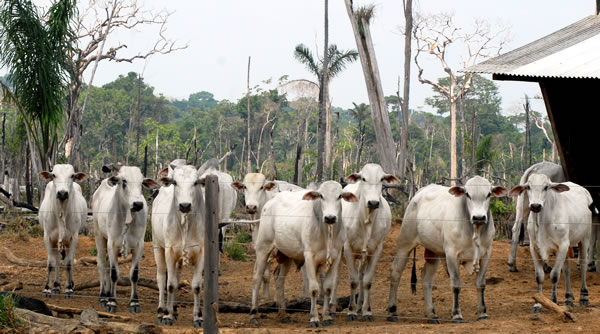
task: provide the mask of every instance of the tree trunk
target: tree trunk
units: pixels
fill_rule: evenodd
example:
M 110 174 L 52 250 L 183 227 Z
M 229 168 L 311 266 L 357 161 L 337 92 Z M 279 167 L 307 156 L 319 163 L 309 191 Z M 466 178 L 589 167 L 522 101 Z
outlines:
M 278 180 L 278 175 L 275 158 L 274 145 L 274 137 L 273 137 L 275 125 L 276 123 L 274 122 L 270 130 L 270 157 L 272 164 L 272 169 L 274 174 L 274 178 Z
M 328 59 L 328 0 L 324 0 L 324 51 L 321 78 L 319 98 L 320 108 L 318 126 L 317 149 L 317 182 L 323 181 L 325 175 L 326 151 L 325 153 L 326 142 L 325 144 L 327 131 L 326 127 L 327 117 L 327 103 L 328 95 L 327 97 L 328 88 L 327 90 L 328 78 L 328 66 L 329 68 Z
M 326 104 L 326 125 L 325 148 L 325 164 L 326 170 L 330 168 L 333 162 L 333 145 L 332 120 L 331 105 L 329 99 L 329 82 L 326 88 L 327 91 L 325 95 L 327 98 L 325 102 Z
M 412 0 L 404 0 L 405 32 L 404 57 L 404 76 L 403 99 L 401 108 L 402 110 L 402 121 L 401 128 L 402 130 L 400 150 L 400 158 L 398 172 L 399 172 L 398 176 L 402 179 L 404 177 L 406 169 L 406 162 L 408 158 L 408 128 L 409 106 L 410 73 L 411 61 L 411 50 L 412 52 L 411 44 L 413 19 L 412 12 Z M 397 94 L 399 95 L 399 90 Z
M 348 15 L 351 22 L 359 54 L 367 88 L 374 126 L 380 161 L 383 168 L 387 173 L 398 174 L 396 162 L 396 156 L 389 118 L 386 105 L 373 46 L 368 23 L 365 19 L 361 19 L 364 35 L 361 33 L 358 18 L 355 14 L 352 7 L 352 0 L 345 0 Z
M 307 121 L 305 119 L 304 122 L 299 122 L 297 129 L 297 137 L 296 152 L 294 170 L 294 174 L 293 181 L 296 185 L 300 185 L 301 181 L 301 175 L 302 171 L 301 160 L 303 144 L 302 137 L 301 138 L 304 123 Z
M 459 175 L 464 176 L 467 170 L 466 164 L 465 153 L 465 136 L 467 129 L 467 128 L 464 109 L 464 105 L 462 97 L 460 99 L 459 110 L 459 114 L 461 121 L 461 133 L 460 156 L 461 162 L 460 171 L 461 171 Z
M 251 56 L 249 56 L 248 60 L 247 83 L 247 96 L 246 94 L 247 100 L 247 168 L 246 173 L 252 173 L 251 153 L 250 134 L 251 136 L 250 107 L 250 87 L 249 83 L 250 77 L 250 72 Z

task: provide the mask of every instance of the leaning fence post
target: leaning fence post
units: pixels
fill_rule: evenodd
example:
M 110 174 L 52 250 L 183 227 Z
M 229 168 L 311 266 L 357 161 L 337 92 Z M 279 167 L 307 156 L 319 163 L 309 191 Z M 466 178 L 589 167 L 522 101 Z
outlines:
M 215 175 L 208 175 L 205 180 L 205 225 L 204 264 L 204 306 L 203 327 L 204 333 L 218 333 L 216 314 L 218 310 L 218 283 L 219 261 L 218 238 L 218 196 L 219 188 L 218 177 Z

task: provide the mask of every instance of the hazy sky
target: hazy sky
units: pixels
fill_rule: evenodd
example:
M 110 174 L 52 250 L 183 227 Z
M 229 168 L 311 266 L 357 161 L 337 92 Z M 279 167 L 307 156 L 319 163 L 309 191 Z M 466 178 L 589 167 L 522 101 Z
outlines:
M 322 53 L 323 35 L 323 1 L 311 0 L 297 1 L 285 0 L 214 0 L 210 1 L 172 0 L 137 0 L 148 8 L 160 9 L 165 8 L 172 12 L 166 36 L 190 47 L 168 55 L 153 56 L 146 62 L 142 61 L 132 64 L 101 63 L 93 85 L 104 84 L 129 71 L 143 72 L 144 78 L 156 91 L 170 98 L 186 98 L 191 93 L 205 90 L 213 93 L 216 99 L 227 99 L 235 101 L 245 94 L 248 56 L 252 56 L 251 86 L 270 78 L 277 79 L 283 75 L 289 75 L 290 79 L 313 78 L 305 68 L 293 58 L 294 45 L 303 43 Z M 504 52 L 514 49 L 594 13 L 595 0 L 568 1 L 554 0 L 514 0 L 492 1 L 470 0 L 451 1 L 443 0 L 415 0 L 415 10 L 424 13 L 454 12 L 456 24 L 468 31 L 476 18 L 502 23 L 511 29 L 511 40 Z M 401 0 L 376 0 L 376 17 L 372 24 L 372 33 L 385 95 L 394 94 L 403 68 L 403 36 L 399 31 L 404 22 Z M 331 96 L 334 105 L 348 108 L 355 102 L 368 102 L 362 71 L 359 62 L 353 64 L 341 75 L 331 82 Z M 335 43 L 342 49 L 356 48 L 351 26 L 342 0 L 331 0 L 329 12 L 330 43 Z M 523 94 L 539 95 L 537 83 L 497 82 L 501 89 L 504 110 L 508 111 L 521 104 Z M 126 52 L 133 54 L 153 44 L 156 35 L 151 31 L 142 29 L 127 33 L 110 36 L 106 48 L 116 41 L 123 41 L 129 46 Z M 431 88 L 418 82 L 413 67 L 410 102 L 410 107 L 416 109 L 424 105 L 424 98 L 432 94 Z M 425 76 L 434 80 L 444 75 L 438 63 L 429 62 L 424 64 Z M 457 61 L 461 49 L 455 51 L 453 68 L 460 68 Z M 359 4 L 371 2 L 362 0 Z

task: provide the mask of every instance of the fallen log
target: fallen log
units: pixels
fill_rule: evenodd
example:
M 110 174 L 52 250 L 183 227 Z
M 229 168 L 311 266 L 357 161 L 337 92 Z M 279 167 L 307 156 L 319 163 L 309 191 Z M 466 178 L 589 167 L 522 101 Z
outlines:
M 23 283 L 19 281 L 15 282 L 9 283 L 8 284 L 1 286 L 0 287 L 0 291 L 12 291 L 19 290 L 23 289 Z
M 534 300 L 539 303 L 543 306 L 550 310 L 563 316 L 568 320 L 574 322 L 576 321 L 575 317 L 569 312 L 558 305 L 540 293 L 538 293 L 533 296 Z
M 6 247 L 2 247 L 2 251 L 9 262 L 21 266 L 40 266 L 44 267 L 47 265 L 47 261 L 28 261 L 17 257 Z
M 79 315 L 85 310 L 77 308 L 69 307 L 65 307 L 46 303 L 49 309 L 57 313 L 62 314 L 67 314 L 72 315 L 76 314 Z M 96 312 L 100 317 L 113 319 L 117 320 L 129 321 L 133 319 L 131 317 L 123 316 L 105 312 L 97 311 Z
M 80 264 L 85 265 L 97 265 L 97 258 L 94 256 L 86 256 L 75 260 L 74 263 L 76 265 Z M 124 259 L 122 258 L 118 260 L 118 263 L 121 264 L 127 263 L 132 261 L 132 257 L 131 255 Z
M 243 303 L 232 301 L 219 301 L 219 313 L 250 313 L 250 305 Z M 301 298 L 297 299 L 293 299 L 286 302 L 286 313 L 293 313 L 310 311 L 311 303 L 310 298 Z M 279 311 L 276 302 L 267 302 L 258 306 L 258 311 L 261 313 L 275 313 Z M 350 299 L 351 297 L 347 296 L 338 299 L 338 304 L 337 311 L 339 312 L 348 307 Z M 321 306 L 323 302 L 322 298 L 316 302 Z

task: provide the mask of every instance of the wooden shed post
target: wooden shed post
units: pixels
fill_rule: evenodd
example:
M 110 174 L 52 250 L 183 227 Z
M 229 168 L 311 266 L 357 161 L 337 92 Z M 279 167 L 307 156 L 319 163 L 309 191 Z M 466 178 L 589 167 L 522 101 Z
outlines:
M 218 333 L 218 329 L 216 315 L 218 308 L 218 283 L 219 261 L 218 236 L 218 197 L 219 188 L 218 177 L 215 175 L 208 175 L 205 180 L 205 232 L 204 255 L 204 303 L 203 326 L 204 333 Z

